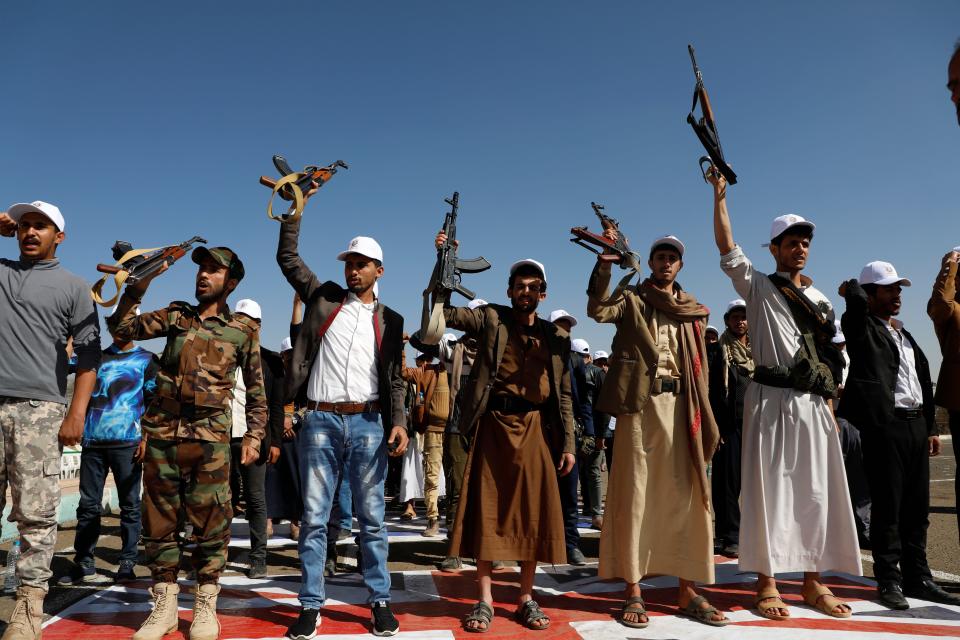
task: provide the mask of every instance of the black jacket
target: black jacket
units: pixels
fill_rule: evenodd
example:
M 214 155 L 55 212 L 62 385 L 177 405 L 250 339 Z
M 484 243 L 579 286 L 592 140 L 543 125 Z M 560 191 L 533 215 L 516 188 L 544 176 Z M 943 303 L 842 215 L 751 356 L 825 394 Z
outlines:
M 259 463 L 265 463 L 271 446 L 280 446 L 282 441 L 284 418 L 284 379 L 282 359 L 279 354 L 261 346 L 261 363 L 268 408 L 267 428 L 265 430 L 265 436 L 261 442 Z
M 894 420 L 894 394 L 900 362 L 898 349 L 889 330 L 883 321 L 869 313 L 866 293 L 855 279 L 846 283 L 846 310 L 840 320 L 850 358 L 850 368 L 837 413 L 848 420 L 861 431 L 867 431 L 877 426 L 887 424 Z M 920 347 L 909 332 L 901 330 L 912 346 L 914 352 L 917 373 L 922 392 L 923 412 L 930 436 L 936 434 L 934 418 L 935 410 L 929 364 Z

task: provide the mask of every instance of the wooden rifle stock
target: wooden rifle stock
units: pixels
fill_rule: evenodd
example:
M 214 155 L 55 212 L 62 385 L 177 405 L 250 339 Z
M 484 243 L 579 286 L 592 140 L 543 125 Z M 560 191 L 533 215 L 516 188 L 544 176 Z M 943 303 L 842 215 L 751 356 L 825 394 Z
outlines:
M 99 272 L 109 274 L 115 274 L 122 270 L 118 267 L 113 265 L 104 264 L 100 263 L 102 264 L 97 264 L 96 269 Z

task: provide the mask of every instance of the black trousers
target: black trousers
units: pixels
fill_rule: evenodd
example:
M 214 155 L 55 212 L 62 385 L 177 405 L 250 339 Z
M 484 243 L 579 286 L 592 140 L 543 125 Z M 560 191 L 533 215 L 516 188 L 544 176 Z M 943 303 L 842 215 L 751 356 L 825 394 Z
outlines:
M 865 541 L 869 541 L 871 503 L 869 487 L 864 467 L 862 436 L 857 428 L 843 418 L 837 418 L 837 422 L 840 429 L 840 439 L 849 492 L 854 512 L 855 523 L 861 544 Z
M 960 445 L 960 411 L 949 411 L 949 427 L 951 434 L 955 457 L 956 461 L 957 450 Z M 955 477 L 954 486 L 956 499 L 960 499 L 960 473 L 960 469 L 955 468 Z M 960 535 L 960 508 L 957 509 L 958 531 Z M 960 502 L 955 502 L 955 504 L 960 504 Z
M 742 424 L 723 435 L 724 442 L 716 452 L 712 460 L 711 486 L 715 521 L 715 538 L 719 544 L 739 544 L 740 512 L 739 500 L 741 487 L 741 462 Z
M 578 527 L 578 488 L 579 472 L 578 465 L 576 461 L 571 472 L 565 476 L 557 478 L 558 482 L 564 526 L 565 541 L 568 552 L 575 548 L 579 548 L 580 538 Z
M 231 486 L 235 473 L 239 478 L 246 509 L 246 516 L 249 526 L 251 549 L 249 556 L 251 560 L 265 561 L 267 549 L 267 537 L 266 532 L 267 512 L 265 492 L 265 484 L 266 464 L 254 463 L 247 466 L 240 464 L 242 449 L 242 438 L 232 438 L 231 443 Z
M 876 425 L 861 430 L 865 466 L 872 500 L 870 535 L 875 577 L 879 584 L 901 584 L 908 588 L 924 580 L 932 579 L 926 556 L 926 547 L 929 507 L 929 456 L 927 428 L 924 418 L 896 419 L 885 425 Z

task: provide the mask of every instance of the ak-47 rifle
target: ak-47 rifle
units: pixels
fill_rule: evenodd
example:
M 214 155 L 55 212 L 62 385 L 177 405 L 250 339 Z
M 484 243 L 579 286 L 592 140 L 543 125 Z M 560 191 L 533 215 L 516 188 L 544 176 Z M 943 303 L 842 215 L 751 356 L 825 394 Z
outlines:
M 125 284 L 136 284 L 153 275 L 165 265 L 171 265 L 185 255 L 195 243 L 204 243 L 208 242 L 200 236 L 195 236 L 180 244 L 148 249 L 134 249 L 130 243 L 123 241 L 116 241 L 112 248 L 112 255 L 116 261 L 116 265 L 98 264 L 96 270 L 105 274 L 92 288 L 91 295 L 94 301 L 106 307 L 112 306 L 119 297 L 121 287 Z M 104 300 L 101 294 L 104 284 L 112 274 L 116 287 L 116 294 L 109 300 Z
M 715 170 L 722 174 L 730 185 L 737 183 L 737 176 L 725 159 L 720 141 L 716 122 L 707 92 L 704 86 L 702 75 L 697 63 L 693 46 L 688 44 L 688 49 L 696 79 L 691 110 L 687 117 L 687 121 L 693 129 L 708 155 L 698 159 L 705 181 L 710 171 Z M 701 107 L 702 117 L 698 120 L 693 112 L 699 100 Z M 705 164 L 710 165 L 705 168 Z
M 619 264 L 622 269 L 640 270 L 640 256 L 631 250 L 619 228 L 619 222 L 603 212 L 604 206 L 591 201 L 591 206 L 594 212 L 600 220 L 603 230 L 612 229 L 617 230 L 617 240 L 613 241 L 602 235 L 595 234 L 584 227 L 573 227 L 570 232 L 575 236 L 569 240 L 581 246 L 598 255 L 600 260 Z M 600 246 L 602 250 L 597 250 L 592 245 Z
M 302 214 L 304 206 L 304 194 L 314 188 L 319 188 L 337 173 L 338 168 L 349 169 L 348 165 L 340 159 L 324 167 L 310 165 L 304 168 L 302 172 L 294 172 L 284 157 L 279 155 L 273 155 L 273 164 L 281 175 L 280 179 L 276 180 L 267 176 L 261 176 L 258 182 L 274 190 L 267 208 L 268 217 L 283 222 L 288 222 L 298 219 Z M 280 216 L 274 216 L 272 212 L 273 198 L 278 192 L 283 199 L 293 202 L 286 213 Z
M 475 294 L 461 284 L 462 273 L 477 273 L 485 271 L 491 267 L 490 263 L 482 257 L 470 259 L 461 259 L 457 257 L 456 235 L 456 221 L 459 205 L 459 192 L 454 192 L 453 196 L 444 200 L 452 208 L 446 215 L 442 230 L 447 240 L 437 249 L 437 260 L 428 285 L 424 292 L 420 339 L 424 344 L 433 345 L 438 343 L 445 328 L 442 310 L 444 303 L 448 301 L 452 292 L 456 292 L 473 301 Z M 431 311 L 430 299 L 432 294 L 434 299 Z

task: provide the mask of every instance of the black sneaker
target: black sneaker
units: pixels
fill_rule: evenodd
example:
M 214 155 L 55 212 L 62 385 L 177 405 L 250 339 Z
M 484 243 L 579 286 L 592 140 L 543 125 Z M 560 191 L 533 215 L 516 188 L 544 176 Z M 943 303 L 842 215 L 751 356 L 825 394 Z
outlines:
M 300 612 L 299 616 L 296 622 L 287 628 L 286 637 L 292 640 L 309 640 L 313 638 L 317 635 L 317 631 L 321 623 L 319 611 L 315 609 L 303 608 Z
M 265 560 L 253 560 L 248 571 L 248 577 L 252 579 L 261 579 L 267 577 L 267 569 Z
M 122 560 L 119 565 L 115 578 L 115 582 L 122 583 L 134 581 L 137 579 L 134 571 L 135 563 L 129 560 Z
M 394 636 L 399 630 L 399 623 L 391 611 L 389 602 L 385 601 L 377 601 L 371 606 L 373 630 L 374 635 L 383 637 Z

